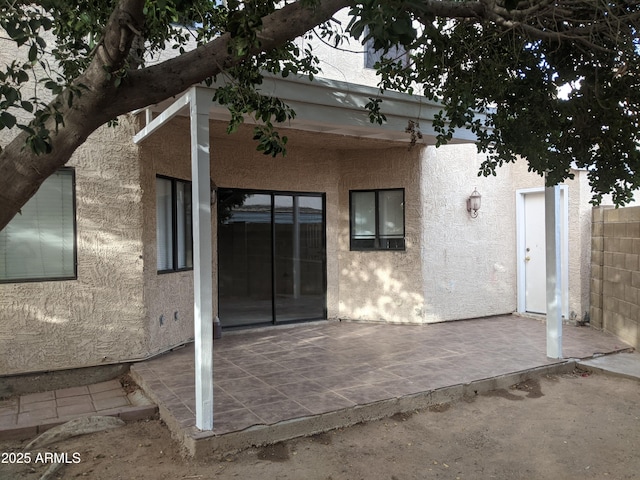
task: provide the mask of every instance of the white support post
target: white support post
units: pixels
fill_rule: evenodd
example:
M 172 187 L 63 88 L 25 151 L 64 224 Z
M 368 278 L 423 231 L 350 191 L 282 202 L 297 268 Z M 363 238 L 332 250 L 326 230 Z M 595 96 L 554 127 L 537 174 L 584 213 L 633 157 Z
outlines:
M 212 240 L 209 133 L 209 98 L 197 87 L 193 87 L 190 94 L 191 153 L 192 177 L 193 244 L 194 284 L 194 327 L 195 349 L 196 427 L 202 430 L 213 430 L 213 327 Z
M 546 254 L 546 270 L 547 284 L 546 288 L 547 310 L 546 320 L 547 326 L 547 357 L 558 359 L 562 358 L 562 287 L 561 283 L 562 275 L 561 263 L 560 186 L 545 187 L 545 232 Z

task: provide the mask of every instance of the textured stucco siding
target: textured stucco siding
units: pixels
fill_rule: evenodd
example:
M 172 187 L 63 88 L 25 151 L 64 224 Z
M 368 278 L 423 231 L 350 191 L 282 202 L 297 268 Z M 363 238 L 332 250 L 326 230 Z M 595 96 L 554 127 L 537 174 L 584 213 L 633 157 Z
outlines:
M 575 178 L 567 182 L 570 188 L 569 199 L 569 321 L 584 321 L 589 319 L 590 304 L 591 252 L 592 208 L 590 202 L 592 195 L 586 171 L 574 171 Z
M 144 231 L 142 236 L 144 248 L 144 298 L 148 316 L 149 330 L 149 348 L 151 353 L 158 353 L 193 339 L 194 298 L 193 293 L 193 271 L 187 271 L 157 274 L 156 203 L 156 174 L 184 180 L 191 180 L 190 143 L 189 123 L 188 119 L 181 118 L 148 139 L 140 147 L 141 169 L 141 181 L 143 193 L 142 206 L 144 214 Z
M 389 143 L 282 130 L 289 138 L 287 156 L 274 158 L 257 153 L 250 126 L 230 136 L 226 134 L 224 124 L 211 122 L 211 177 L 218 187 L 325 193 L 326 197 L 326 236 L 327 314 L 329 318 L 338 318 L 398 322 L 421 321 L 422 304 L 419 235 L 420 228 L 419 149 L 408 151 L 406 145 L 394 145 Z M 155 174 L 190 179 L 189 125 L 186 119 L 178 118 L 144 143 L 142 149 L 145 231 L 145 297 L 149 311 L 152 350 L 189 340 L 192 336 L 192 271 L 158 275 L 155 271 Z M 407 252 L 349 252 L 349 189 L 404 187 L 407 201 Z M 214 311 L 216 309 L 217 261 L 214 244 Z M 217 235 L 214 212 L 213 234 L 214 243 Z M 162 326 L 159 320 L 161 314 L 165 320 Z M 180 320 L 173 320 L 176 310 Z
M 367 321 L 381 321 L 393 323 L 421 323 L 423 318 L 424 299 L 421 287 L 423 281 L 421 263 L 420 235 L 422 219 L 420 181 L 420 148 L 408 150 L 406 145 L 384 149 L 369 149 L 364 144 L 361 150 L 343 151 L 339 165 L 340 199 L 339 248 L 339 274 L 340 298 L 338 314 L 340 318 Z M 361 189 L 384 189 L 405 188 L 405 229 L 406 249 L 402 251 L 349 251 L 349 191 Z
M 517 310 L 517 218 L 515 192 L 520 189 L 544 188 L 544 178 L 529 171 L 524 160 L 498 168 L 496 176 L 478 177 L 477 173 L 484 157 L 476 153 L 474 145 L 450 145 L 441 148 L 427 147 L 422 164 L 422 183 L 424 206 L 423 264 L 425 283 L 425 322 L 467 318 L 511 312 Z M 590 191 L 585 171 L 574 171 L 575 179 L 565 181 L 568 188 L 568 248 L 569 314 L 572 319 L 582 320 L 589 308 L 590 246 L 591 215 L 589 203 Z M 482 205 L 477 218 L 471 218 L 466 210 L 466 200 L 475 187 L 482 194 Z
M 450 145 L 441 148 L 427 147 L 422 160 L 423 233 L 422 238 L 422 262 L 424 273 L 425 321 L 430 322 L 477 317 L 511 312 L 516 309 L 515 212 L 513 188 L 508 171 L 500 170 L 497 177 L 477 177 L 482 158 L 476 154 L 475 146 Z M 476 187 L 482 196 L 481 205 L 477 218 L 471 218 L 466 209 L 466 201 Z
M 335 170 L 338 157 L 334 144 L 320 136 L 299 132 L 290 133 L 287 156 L 274 158 L 257 153 L 251 130 L 248 126 L 231 135 L 225 134 L 226 125 L 218 122 L 210 122 L 211 178 L 218 187 L 300 192 L 326 193 L 327 284 L 327 308 L 329 317 L 337 317 L 338 291 L 337 277 L 338 265 L 337 245 L 338 191 L 338 178 Z M 145 297 L 150 317 L 150 342 L 152 351 L 160 351 L 170 346 L 188 341 L 193 338 L 193 271 L 158 274 L 155 261 L 157 255 L 155 225 L 155 178 L 157 174 L 191 180 L 189 121 L 178 117 L 142 145 L 145 232 L 144 236 L 145 252 Z M 213 287 L 214 315 L 217 314 L 217 234 L 215 205 L 212 209 L 213 241 Z
M 117 129 L 104 127 L 95 132 L 74 155 L 68 165 L 76 169 L 76 205 L 78 256 L 78 280 L 0 284 L 0 375 L 71 368 L 125 361 L 147 355 L 147 338 L 142 286 L 142 217 L 138 154 L 130 139 L 134 129 L 129 119 L 125 116 Z

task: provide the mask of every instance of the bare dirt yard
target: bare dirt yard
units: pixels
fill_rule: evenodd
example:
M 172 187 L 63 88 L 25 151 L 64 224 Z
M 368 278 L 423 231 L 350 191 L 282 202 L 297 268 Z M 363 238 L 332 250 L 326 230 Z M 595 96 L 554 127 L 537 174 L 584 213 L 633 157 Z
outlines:
M 184 458 L 161 420 L 142 421 L 112 430 L 73 438 L 52 446 L 48 451 L 66 455 L 69 462 L 50 478 L 110 480 L 125 479 L 219 479 L 366 480 L 445 479 L 635 479 L 640 478 L 640 381 L 576 371 L 572 374 L 548 376 L 532 379 L 512 387 L 415 412 L 262 448 L 252 449 L 201 463 Z M 28 464 L 0 464 L 0 479 L 39 479 L 50 465 L 32 462 Z M 0 451 L 6 459 L 10 453 L 21 452 L 25 442 L 0 443 Z M 33 460 L 38 451 L 30 453 Z

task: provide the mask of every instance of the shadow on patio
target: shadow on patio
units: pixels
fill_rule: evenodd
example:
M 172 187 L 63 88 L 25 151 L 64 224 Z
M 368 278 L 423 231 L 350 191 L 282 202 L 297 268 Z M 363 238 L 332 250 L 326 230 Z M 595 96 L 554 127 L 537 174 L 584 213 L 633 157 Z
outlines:
M 194 352 L 193 345 L 132 366 L 131 373 L 149 397 L 157 403 L 162 417 L 174 434 L 192 455 L 219 454 L 227 451 L 314 433 L 433 404 L 460 396 L 463 391 L 448 388 L 554 365 L 572 368 L 573 362 L 546 358 L 546 329 L 543 321 L 514 315 L 414 326 L 327 321 L 284 327 L 226 333 L 214 343 L 214 431 L 201 432 L 195 426 Z M 564 326 L 563 331 L 563 350 L 565 359 L 580 359 L 630 348 L 611 335 L 586 327 Z

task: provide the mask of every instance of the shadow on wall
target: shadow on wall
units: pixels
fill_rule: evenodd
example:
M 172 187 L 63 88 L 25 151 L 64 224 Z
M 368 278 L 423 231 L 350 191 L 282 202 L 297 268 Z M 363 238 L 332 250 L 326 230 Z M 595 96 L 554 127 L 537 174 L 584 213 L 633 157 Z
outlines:
M 76 280 L 17 283 L 1 285 L 0 316 L 0 375 L 71 368 L 118 362 L 145 355 L 147 349 L 145 331 L 143 294 L 140 187 L 133 180 L 128 182 L 104 180 L 100 172 L 77 168 L 76 202 L 78 267 Z
M 341 262 L 344 266 L 340 273 L 340 291 L 339 316 L 344 319 L 378 321 L 393 323 L 421 323 L 423 318 L 424 298 L 421 292 L 422 284 L 418 262 L 414 262 L 403 252 L 350 252 L 352 259 Z

